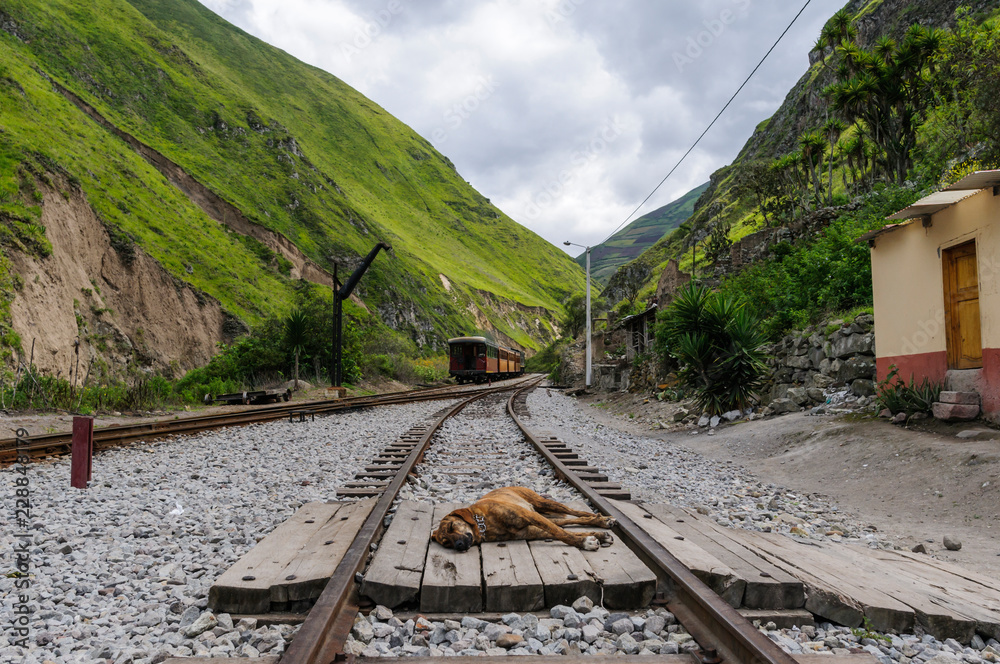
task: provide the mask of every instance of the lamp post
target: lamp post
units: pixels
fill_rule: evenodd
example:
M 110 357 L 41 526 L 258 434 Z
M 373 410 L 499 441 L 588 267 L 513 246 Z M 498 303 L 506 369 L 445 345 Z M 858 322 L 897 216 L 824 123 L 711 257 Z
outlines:
M 565 241 L 563 245 L 570 246 L 577 246 L 585 249 L 586 259 L 586 359 L 585 388 L 591 387 L 592 372 L 591 367 L 592 358 L 591 345 L 591 304 L 590 271 L 590 259 L 591 247 Z

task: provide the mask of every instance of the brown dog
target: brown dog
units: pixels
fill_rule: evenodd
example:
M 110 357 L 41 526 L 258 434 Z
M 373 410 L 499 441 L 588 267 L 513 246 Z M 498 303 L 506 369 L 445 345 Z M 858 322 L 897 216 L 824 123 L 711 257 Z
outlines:
M 601 543 L 612 543 L 614 538 L 607 532 L 573 532 L 565 530 L 560 526 L 579 525 L 613 528 L 616 520 L 598 514 L 572 509 L 558 502 L 548 499 L 525 487 L 507 487 L 491 491 L 469 507 L 455 510 L 443 518 L 439 526 L 432 534 L 432 539 L 443 546 L 463 553 L 473 545 L 485 542 L 517 540 L 534 540 L 552 538 L 584 550 L 597 550 Z

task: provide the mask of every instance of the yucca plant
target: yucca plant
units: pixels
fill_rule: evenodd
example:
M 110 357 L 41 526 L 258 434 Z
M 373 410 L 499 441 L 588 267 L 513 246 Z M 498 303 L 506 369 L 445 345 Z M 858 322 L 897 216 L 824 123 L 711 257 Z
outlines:
M 908 414 L 931 411 L 933 403 L 939 400 L 942 385 L 930 382 L 926 376 L 919 385 L 911 378 L 909 384 L 898 378 L 898 369 L 894 364 L 884 380 L 879 382 L 876 392 L 875 402 L 880 409 L 887 409 L 893 413 L 904 412 Z
M 710 414 L 719 414 L 736 409 L 743 410 L 755 402 L 766 368 L 761 347 L 767 340 L 758 318 L 739 299 L 713 292 L 702 286 L 688 284 L 679 291 L 674 301 L 661 316 L 657 333 L 658 349 L 676 360 L 679 366 L 678 377 L 682 384 L 693 391 L 696 405 Z

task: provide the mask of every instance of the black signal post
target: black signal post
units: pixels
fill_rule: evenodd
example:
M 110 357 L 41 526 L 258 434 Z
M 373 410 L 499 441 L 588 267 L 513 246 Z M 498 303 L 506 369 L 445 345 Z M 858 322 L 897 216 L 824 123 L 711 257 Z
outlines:
M 331 377 L 332 387 L 342 387 L 342 302 L 350 296 L 357 284 L 368 269 L 381 249 L 391 252 L 391 246 L 381 242 L 371 250 L 362 263 L 352 274 L 344 285 L 339 287 L 335 268 L 333 297 L 334 301 L 333 324 L 333 339 Z

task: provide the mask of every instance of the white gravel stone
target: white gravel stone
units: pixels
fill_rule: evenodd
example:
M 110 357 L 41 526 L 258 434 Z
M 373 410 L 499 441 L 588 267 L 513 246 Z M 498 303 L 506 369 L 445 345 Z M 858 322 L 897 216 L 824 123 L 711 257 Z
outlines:
M 39 461 L 29 467 L 32 514 L 31 642 L 27 650 L 10 644 L 5 630 L 0 638 L 0 661 L 30 664 L 106 661 L 140 664 L 196 654 L 224 655 L 281 654 L 297 627 L 257 627 L 255 620 L 233 624 L 230 616 L 213 616 L 215 623 L 192 638 L 183 633 L 205 613 L 209 587 L 224 571 L 305 502 L 335 500 L 335 490 L 384 447 L 447 403 L 433 401 L 318 417 L 313 421 L 291 424 L 286 420 L 152 442 L 142 442 L 98 453 L 93 462 L 93 482 L 87 490 L 70 488 L 70 458 Z M 14 508 L 5 504 L 0 513 L 0 557 L 14 549 Z M 0 577 L 0 615 L 14 615 L 14 579 Z M 0 470 L 0 493 L 14 497 L 15 472 Z

